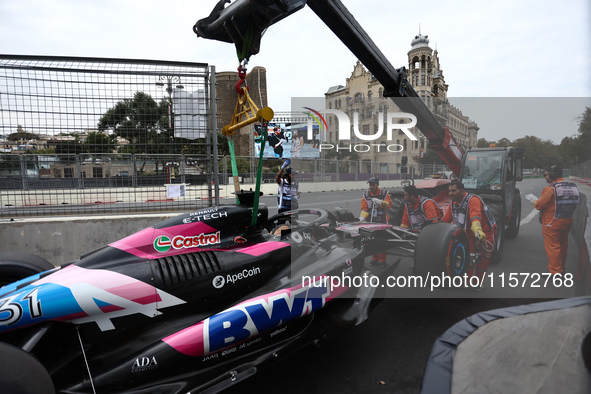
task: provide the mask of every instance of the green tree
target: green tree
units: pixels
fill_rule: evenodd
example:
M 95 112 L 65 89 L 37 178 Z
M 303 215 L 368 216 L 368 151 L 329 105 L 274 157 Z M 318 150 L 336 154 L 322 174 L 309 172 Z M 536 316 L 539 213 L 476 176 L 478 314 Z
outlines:
M 496 142 L 496 146 L 503 147 L 511 146 L 511 141 L 507 138 L 502 138 Z
M 477 148 L 485 148 L 489 147 L 491 143 L 494 143 L 491 141 L 489 141 L 484 138 L 479 138 L 477 142 Z
M 17 132 L 9 134 L 7 138 L 7 140 L 12 141 L 27 140 L 31 140 L 33 139 L 38 140 L 40 139 L 38 135 L 24 131 L 24 130 L 21 125 L 17 125 Z
M 591 107 L 586 107 L 586 108 L 582 115 L 578 118 L 579 124 L 578 134 L 576 138 L 576 149 L 574 150 L 575 158 L 578 163 L 589 160 L 591 160 Z
M 543 140 L 538 137 L 528 135 L 525 137 L 515 140 L 510 144 L 514 147 L 519 147 L 524 148 L 524 153 L 523 168 L 546 168 L 557 163 L 559 155 L 558 146 L 554 144 L 551 140 Z
M 125 99 L 115 104 L 115 106 L 107 110 L 100 119 L 97 126 L 100 131 L 105 131 L 109 130 L 113 131 L 116 135 L 126 139 L 133 144 L 144 144 L 154 138 L 154 134 L 166 131 L 164 121 L 167 121 L 168 112 L 168 101 L 163 99 L 159 105 L 149 94 L 137 91 L 132 99 Z
M 566 168 L 570 167 L 576 164 L 576 160 L 577 152 L 576 154 L 577 146 L 577 139 L 572 137 L 565 137 L 563 139 L 558 147 L 558 152 Z
M 168 123 L 168 111 L 169 101 L 165 99 L 158 103 L 148 94 L 137 91 L 132 99 L 125 99 L 118 102 L 104 113 L 99 120 L 97 126 L 100 132 L 111 131 L 117 136 L 124 138 L 131 143 L 120 150 L 123 153 L 163 154 L 175 153 L 174 135 L 167 129 Z M 157 171 L 164 171 L 166 159 L 156 161 Z M 162 169 L 158 168 L 159 163 L 162 163 Z M 145 161 L 141 168 L 144 169 Z
M 99 132 L 90 132 L 87 138 L 84 143 L 84 151 L 88 153 L 95 154 L 100 154 L 113 153 L 111 152 L 117 148 L 116 140 L 116 136 L 113 134 L 109 135 Z

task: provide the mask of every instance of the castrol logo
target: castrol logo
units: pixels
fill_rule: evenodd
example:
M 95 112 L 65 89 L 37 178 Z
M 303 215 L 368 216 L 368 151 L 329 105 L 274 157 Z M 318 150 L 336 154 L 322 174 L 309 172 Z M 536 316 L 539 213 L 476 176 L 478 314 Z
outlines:
M 157 252 L 163 253 L 167 252 L 172 248 L 177 250 L 211 245 L 220 243 L 220 232 L 218 231 L 214 233 L 202 234 L 191 236 L 183 236 L 179 235 L 172 238 L 164 235 L 159 236 L 155 239 L 153 244 L 154 248 Z

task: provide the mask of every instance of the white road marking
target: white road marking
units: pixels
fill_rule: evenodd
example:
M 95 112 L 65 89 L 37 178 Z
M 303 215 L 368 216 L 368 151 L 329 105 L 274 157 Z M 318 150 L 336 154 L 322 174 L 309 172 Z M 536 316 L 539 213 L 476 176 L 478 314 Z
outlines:
M 534 208 L 526 218 L 522 219 L 521 224 L 522 225 L 529 223 L 535 216 L 537 216 L 539 211 L 535 209 Z

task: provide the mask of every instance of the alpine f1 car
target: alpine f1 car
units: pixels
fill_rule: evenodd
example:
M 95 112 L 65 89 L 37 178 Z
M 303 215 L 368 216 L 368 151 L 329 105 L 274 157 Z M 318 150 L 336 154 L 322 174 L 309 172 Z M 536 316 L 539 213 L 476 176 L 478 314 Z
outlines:
M 298 215 L 313 215 L 314 220 L 307 222 L 292 220 L 291 229 L 272 231 L 279 221 L 287 219 L 293 213 L 277 215 L 269 219 L 266 207 L 260 204 L 257 225 L 251 226 L 252 207 L 229 206 L 204 209 L 177 216 L 82 256 L 80 260 L 55 268 L 45 260 L 23 253 L 0 253 L 0 276 L 5 286 L 0 289 L 0 383 L 3 393 L 156 393 L 217 392 L 254 374 L 264 365 L 281 359 L 296 349 L 364 321 L 377 301 L 375 289 L 332 286 L 324 278 L 328 276 L 372 275 L 364 266 L 365 253 L 362 238 L 339 230 L 334 215 L 322 210 L 299 210 Z
M 444 270 L 450 275 L 463 275 L 470 263 L 468 243 L 464 232 L 457 226 L 441 222 L 428 226 L 419 234 L 388 224 L 358 224 L 351 213 L 342 208 L 289 211 L 268 218 L 267 206 L 259 203 L 256 224 L 252 225 L 253 207 L 246 205 L 214 207 L 187 213 L 170 219 L 82 256 L 79 260 L 56 268 L 43 259 L 24 253 L 0 253 L 0 279 L 5 286 L 0 289 L 0 388 L 9 393 L 167 393 L 218 392 L 256 373 L 260 368 L 277 361 L 304 345 L 317 342 L 364 321 L 383 296 L 381 288 L 367 285 L 376 275 L 364 265 L 365 256 L 387 248 L 388 253 L 415 258 L 415 272 L 421 275 Z M 362 286 L 345 281 L 347 277 L 365 278 Z M 391 273 L 396 264 L 378 274 L 377 279 Z M 341 278 L 338 284 L 328 278 Z

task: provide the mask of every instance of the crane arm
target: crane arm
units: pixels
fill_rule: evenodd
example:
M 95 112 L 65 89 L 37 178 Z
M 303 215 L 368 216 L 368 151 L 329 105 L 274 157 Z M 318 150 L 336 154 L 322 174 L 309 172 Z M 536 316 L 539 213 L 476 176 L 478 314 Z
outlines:
M 462 152 L 448 129 L 441 126 L 435 117 L 406 79 L 406 71 L 404 67 L 395 69 L 377 46 L 340 0 L 237 0 L 224 8 L 228 0 L 221 0 L 216 6 L 209 17 L 200 20 L 194 25 L 194 30 L 197 35 L 205 38 L 234 43 L 240 58 L 248 59 L 252 55 L 259 52 L 261 38 L 267 28 L 301 9 L 307 4 L 316 14 L 368 69 L 384 87 L 384 96 L 391 97 L 394 102 L 402 111 L 414 114 L 417 118 L 417 126 L 429 141 L 429 147 L 438 153 L 454 173 L 459 174 Z

